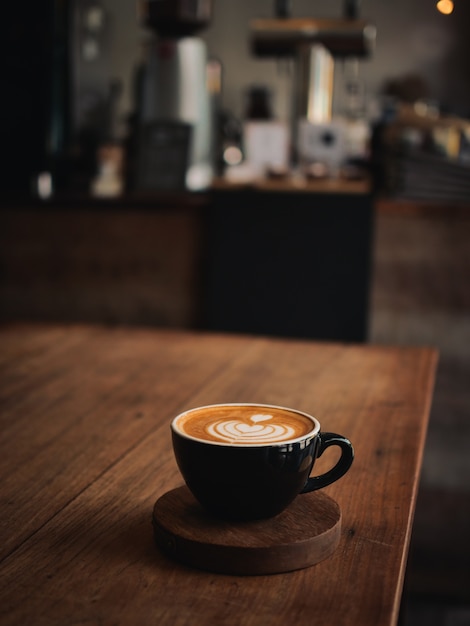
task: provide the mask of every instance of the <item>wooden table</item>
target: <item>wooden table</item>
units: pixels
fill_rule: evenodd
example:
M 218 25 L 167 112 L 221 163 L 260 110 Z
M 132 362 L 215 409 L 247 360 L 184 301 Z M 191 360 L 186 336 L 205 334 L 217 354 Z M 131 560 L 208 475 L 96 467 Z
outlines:
M 430 348 L 361 346 L 211 334 L 79 326 L 44 326 L 14 325 L 0 329 L 1 422 L 0 473 L 1 512 L 0 559 L 0 624 L 64 625 L 81 624 L 272 626 L 279 624 L 349 626 L 377 626 L 395 624 L 398 615 L 437 358 Z M 343 516 L 341 541 L 333 557 L 310 568 L 272 576 L 243 577 L 222 575 L 190 569 L 163 556 L 154 545 L 151 524 L 152 506 L 159 496 L 182 483 L 171 450 L 169 422 L 176 413 L 191 406 L 222 401 L 256 401 L 297 407 L 318 416 L 324 429 L 348 435 L 355 445 L 356 459 L 348 475 L 324 491 L 339 503 Z M 331 464 L 327 451 L 320 461 Z

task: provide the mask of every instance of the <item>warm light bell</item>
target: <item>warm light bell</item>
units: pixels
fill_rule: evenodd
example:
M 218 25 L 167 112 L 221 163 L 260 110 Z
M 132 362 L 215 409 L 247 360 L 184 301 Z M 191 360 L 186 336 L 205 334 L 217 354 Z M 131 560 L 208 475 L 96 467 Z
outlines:
M 447 15 L 451 14 L 454 8 L 454 4 L 452 0 L 439 0 L 436 5 L 436 9 L 443 14 Z

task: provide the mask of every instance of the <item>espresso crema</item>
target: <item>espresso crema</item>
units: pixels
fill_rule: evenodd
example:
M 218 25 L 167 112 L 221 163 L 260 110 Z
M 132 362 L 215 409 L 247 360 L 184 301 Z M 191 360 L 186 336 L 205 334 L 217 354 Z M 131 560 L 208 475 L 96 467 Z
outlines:
M 227 404 L 202 407 L 188 411 L 175 418 L 173 425 L 175 429 L 185 435 L 206 441 L 225 444 L 254 445 L 274 443 L 296 439 L 316 430 L 316 422 L 301 413 L 284 408 L 265 405 L 247 405 Z

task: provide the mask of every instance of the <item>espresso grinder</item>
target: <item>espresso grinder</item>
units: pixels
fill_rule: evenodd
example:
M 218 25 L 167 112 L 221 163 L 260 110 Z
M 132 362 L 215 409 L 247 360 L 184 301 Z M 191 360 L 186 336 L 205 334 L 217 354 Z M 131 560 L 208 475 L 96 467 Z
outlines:
M 210 23 L 212 8 L 212 0 L 144 0 L 138 4 L 140 22 L 154 34 L 147 48 L 146 60 L 140 71 L 138 102 L 138 112 L 135 186 L 140 191 L 151 191 L 181 189 L 200 190 L 210 186 L 213 173 L 212 156 L 213 116 L 207 77 L 208 63 L 205 41 L 195 35 Z

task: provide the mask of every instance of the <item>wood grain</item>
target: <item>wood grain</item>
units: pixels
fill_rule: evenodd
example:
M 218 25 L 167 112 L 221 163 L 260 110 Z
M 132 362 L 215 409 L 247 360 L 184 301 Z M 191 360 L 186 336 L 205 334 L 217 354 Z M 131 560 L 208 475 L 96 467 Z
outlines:
M 307 178 L 286 177 L 286 178 L 275 179 L 263 178 L 247 183 L 235 183 L 222 178 L 214 180 L 212 185 L 213 189 L 220 190 L 220 189 L 231 190 L 245 188 L 262 191 L 272 191 L 288 193 L 302 192 L 317 193 L 346 194 L 367 194 L 371 193 L 371 180 L 367 177 L 354 180 L 329 178 L 325 179 L 311 180 Z
M 6 345 L 12 359 L 5 360 L 0 395 L 9 410 L 2 417 L 0 452 L 0 548 L 0 621 L 3 626 L 29 623 L 55 625 L 78 623 L 189 625 L 331 624 L 335 626 L 391 626 L 397 620 L 436 366 L 436 352 L 430 348 L 345 345 L 216 335 L 113 328 L 15 326 L 0 329 L 0 346 Z M 204 403 L 251 401 L 287 405 L 314 414 L 326 430 L 339 432 L 352 440 L 357 458 L 346 476 L 323 491 L 337 502 L 343 512 L 341 542 L 332 556 L 311 568 L 273 576 L 239 577 L 194 570 L 164 557 L 154 545 L 151 520 L 154 501 L 182 483 L 172 454 L 169 421 L 179 411 Z M 328 449 L 315 466 L 318 471 L 332 462 Z M 67 346 L 62 350 L 54 343 L 62 337 Z
M 0 280 L 0 320 L 56 320 L 145 324 L 181 327 L 192 327 L 198 314 L 198 295 L 201 249 L 201 221 L 197 207 L 185 205 L 148 209 L 130 205 L 114 209 L 71 205 L 54 203 L 37 209 L 3 209 L 0 213 L 0 262 L 2 269 Z
M 205 513 L 186 487 L 184 486 L 169 491 L 159 498 L 155 504 L 152 518 L 156 543 L 163 552 L 172 558 L 194 567 L 219 573 L 245 575 L 255 575 L 283 573 L 312 566 L 329 557 L 334 553 L 340 539 L 341 512 L 337 503 L 322 492 L 311 492 L 298 497 L 286 510 L 273 518 L 241 523 L 234 523 L 218 520 Z

